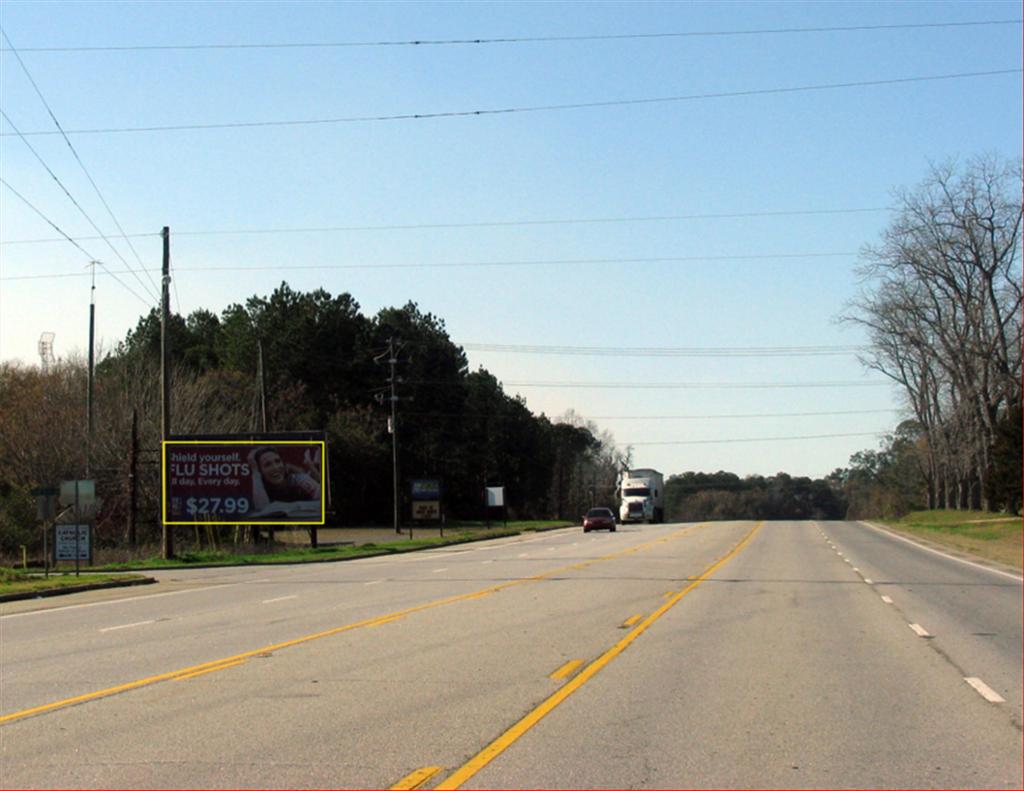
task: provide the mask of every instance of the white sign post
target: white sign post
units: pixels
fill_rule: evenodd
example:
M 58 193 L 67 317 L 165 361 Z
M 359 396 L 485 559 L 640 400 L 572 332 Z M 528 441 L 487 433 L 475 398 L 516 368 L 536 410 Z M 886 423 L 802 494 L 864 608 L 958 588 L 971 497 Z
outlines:
M 95 491 L 95 480 L 79 480 L 66 480 L 61 482 L 59 502 L 65 506 L 74 506 L 75 523 L 79 521 L 81 512 L 85 510 L 90 513 L 94 512 L 96 500 Z M 75 545 L 74 553 L 76 577 L 80 572 L 81 549 L 80 544 L 81 540 L 80 531 L 75 531 L 73 537 Z M 87 546 L 91 553 L 91 542 Z

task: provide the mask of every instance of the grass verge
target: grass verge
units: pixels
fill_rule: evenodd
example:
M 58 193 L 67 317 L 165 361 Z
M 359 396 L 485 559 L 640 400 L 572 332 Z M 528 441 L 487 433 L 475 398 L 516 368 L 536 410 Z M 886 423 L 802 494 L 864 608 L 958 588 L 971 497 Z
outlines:
M 981 511 L 934 510 L 913 512 L 897 520 L 887 520 L 882 523 L 898 531 L 917 536 L 949 548 L 965 552 L 1022 570 L 1024 555 L 1022 544 L 1022 518 Z
M 30 574 L 4 567 L 0 567 L 0 595 L 46 591 L 77 587 L 89 584 L 136 579 L 142 579 L 144 575 L 134 574 L 88 574 L 76 577 L 73 573 L 53 573 L 47 578 L 39 574 Z
M 238 554 L 222 551 L 198 551 L 184 552 L 171 561 L 158 557 L 90 567 L 89 571 L 153 570 L 167 568 L 183 568 L 205 566 L 224 566 L 286 564 L 335 561 L 407 552 L 423 549 L 517 535 L 527 531 L 566 526 L 570 524 L 563 521 L 533 522 L 509 522 L 507 527 L 496 527 L 486 530 L 474 530 L 475 525 L 461 525 L 443 538 L 437 536 L 355 545 L 336 545 L 316 548 L 304 547 L 281 547 L 275 551 L 255 554 Z

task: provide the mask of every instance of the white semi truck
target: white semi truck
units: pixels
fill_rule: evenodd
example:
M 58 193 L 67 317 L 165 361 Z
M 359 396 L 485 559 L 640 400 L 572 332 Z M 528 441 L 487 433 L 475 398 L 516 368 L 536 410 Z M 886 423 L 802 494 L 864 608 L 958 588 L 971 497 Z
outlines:
M 623 471 L 619 488 L 621 502 L 619 510 L 619 523 L 637 522 L 660 523 L 664 518 L 664 479 L 661 473 L 652 469 L 645 468 Z

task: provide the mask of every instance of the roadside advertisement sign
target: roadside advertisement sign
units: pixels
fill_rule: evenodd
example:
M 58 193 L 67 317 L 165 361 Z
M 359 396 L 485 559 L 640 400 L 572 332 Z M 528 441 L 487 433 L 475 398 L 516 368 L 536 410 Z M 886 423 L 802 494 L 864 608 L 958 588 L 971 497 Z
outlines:
M 410 484 L 410 495 L 412 502 L 412 519 L 418 521 L 439 521 L 441 517 L 440 501 L 441 497 L 441 479 L 411 479 Z
M 92 550 L 90 525 L 86 524 L 73 525 L 67 524 L 59 524 L 54 526 L 54 561 L 73 561 L 78 560 L 91 564 Z
M 414 479 L 410 481 L 411 487 L 411 499 L 415 501 L 419 500 L 424 501 L 439 501 L 441 496 L 441 483 L 440 479 Z
M 420 521 L 438 521 L 441 517 L 439 501 L 421 501 L 413 501 L 412 506 L 412 519 Z
M 163 516 L 165 523 L 175 525 L 259 523 L 265 524 L 324 525 L 326 507 L 322 484 L 325 479 L 326 442 L 319 440 L 291 440 L 266 437 L 259 439 L 232 440 L 180 439 L 164 441 L 162 450 Z

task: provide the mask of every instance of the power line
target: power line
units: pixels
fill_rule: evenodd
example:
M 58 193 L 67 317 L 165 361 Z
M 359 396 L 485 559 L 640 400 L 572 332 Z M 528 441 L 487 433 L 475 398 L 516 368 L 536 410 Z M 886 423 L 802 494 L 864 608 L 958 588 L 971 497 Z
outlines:
M 688 382 L 654 382 L 638 383 L 567 381 L 502 381 L 503 387 L 577 388 L 610 389 L 783 389 L 849 387 L 888 387 L 890 382 L 835 381 L 813 382 L 736 382 L 732 383 Z M 455 386 L 463 383 L 440 380 L 410 380 L 407 384 L 446 386 Z
M 0 176 L 0 182 L 20 199 L 33 211 L 59 233 L 63 235 L 65 239 L 82 252 L 90 261 L 99 264 L 111 277 L 145 305 L 150 306 L 148 302 L 118 277 L 116 273 L 108 269 L 105 264 L 97 259 L 51 220 L 5 180 Z M 89 277 L 89 272 L 84 274 Z
M 646 416 L 626 415 L 603 415 L 581 416 L 585 419 L 596 420 L 697 420 L 720 419 L 752 419 L 786 417 L 835 416 L 842 416 L 864 414 L 889 414 L 902 411 L 894 408 L 889 409 L 855 410 L 770 413 L 687 415 L 650 415 Z
M 22 69 L 60 134 L 112 220 L 135 257 L 140 268 L 145 271 L 142 261 L 131 242 L 127 237 L 119 221 L 64 130 L 31 73 L 5 31 L 0 29 L 1 34 L 18 61 Z M 131 268 L 121 255 L 113 246 L 109 240 L 104 236 L 104 240 L 126 267 Z M 6 115 L 4 117 L 28 146 L 27 140 Z M 156 295 L 156 285 L 147 272 L 152 290 L 151 295 Z M 102 237 L 102 232 L 86 214 L 90 223 Z M 41 157 L 29 146 L 38 159 L 46 166 Z M 145 290 L 149 291 L 139 277 L 135 275 Z M 53 175 L 48 166 L 46 169 Z
M 375 225 L 320 226 L 300 227 L 232 229 L 215 229 L 188 231 L 175 231 L 176 237 L 187 236 L 282 234 L 339 232 L 388 231 L 458 229 L 586 224 L 601 224 L 690 220 L 739 219 L 888 212 L 893 211 L 893 207 L 868 207 L 812 210 L 788 210 L 748 212 L 659 215 L 624 217 L 568 218 L 452 223 L 430 223 Z M 0 241 L 0 245 L 33 244 L 63 241 L 62 239 L 42 238 L 38 239 L 8 240 Z M 137 233 L 127 235 L 133 238 L 158 237 L 160 233 Z M 83 241 L 100 237 L 80 236 Z
M 112 52 L 280 49 L 404 47 L 449 46 L 537 43 L 569 43 L 573 42 L 635 40 L 792 34 L 955 28 L 1020 24 L 1022 19 L 970 21 L 815 27 L 805 27 L 642 33 L 473 38 L 322 42 L 169 44 L 161 45 L 128 45 L 41 47 L 22 47 L 23 52 Z
M 20 131 L 7 114 L 0 108 L 0 116 L 21 136 L 22 140 L 58 186 L 91 226 L 100 236 L 89 238 L 94 239 L 98 238 L 103 240 L 114 254 L 127 269 L 122 272 L 132 274 L 147 293 L 155 299 L 155 295 L 149 290 L 136 271 L 132 269 L 128 263 L 121 254 L 104 234 L 90 216 L 28 140 L 20 135 Z M 89 272 L 84 274 L 89 277 Z M 68 240 L 72 240 L 65 235 Z
M 462 349 L 470 351 L 546 355 L 601 356 L 610 357 L 777 357 L 847 355 L 865 351 L 868 347 L 855 345 L 845 346 L 745 347 L 591 347 L 461 343 Z
M 714 439 L 708 440 L 658 441 L 646 442 L 615 442 L 616 446 L 624 447 L 651 446 L 667 446 L 701 444 L 737 443 L 826 439 L 846 437 L 884 436 L 888 431 L 845 433 L 773 437 L 737 438 Z
M 398 114 L 392 115 L 338 117 L 334 118 L 168 125 L 137 127 L 117 127 L 67 130 L 67 134 L 99 134 L 209 130 L 324 125 L 352 123 L 437 119 L 463 117 L 507 115 L 512 114 L 624 106 L 633 106 L 724 98 L 784 94 L 863 87 L 869 87 L 1016 74 L 1023 73 L 1024 69 L 1008 69 L 838 83 L 834 83 L 683 95 L 663 97 L 611 100 L 504 108 Z M 59 133 L 47 131 L 33 131 L 25 135 L 50 135 Z M 1 138 L 10 133 L 0 133 Z
M 800 412 L 687 415 L 578 415 L 583 420 L 591 421 L 602 420 L 700 420 L 723 419 L 749 419 L 822 416 L 842 416 L 866 414 L 891 414 L 901 412 L 896 408 L 885 409 Z M 423 412 L 405 412 L 406 417 L 419 417 L 484 418 L 495 421 L 523 419 L 521 415 L 508 415 L 490 412 L 441 412 L 425 411 Z M 554 423 L 559 423 L 561 419 L 557 416 L 547 416 Z
M 285 267 L 277 265 L 253 265 L 190 267 L 179 268 L 175 271 L 229 272 L 234 271 L 252 272 L 267 271 L 278 273 L 318 270 L 358 270 L 517 267 L 650 263 L 680 263 L 710 261 L 732 261 L 790 259 L 809 259 L 858 256 L 858 252 L 843 252 L 759 254 L 724 256 L 692 256 L 615 258 L 527 260 L 414 263 L 324 264 L 291 266 Z M 60 273 L 10 276 L 0 277 L 0 280 L 31 280 L 81 277 L 82 273 L 66 272 Z

